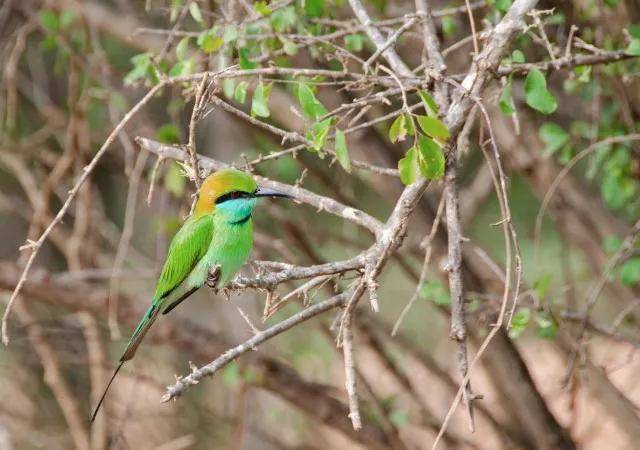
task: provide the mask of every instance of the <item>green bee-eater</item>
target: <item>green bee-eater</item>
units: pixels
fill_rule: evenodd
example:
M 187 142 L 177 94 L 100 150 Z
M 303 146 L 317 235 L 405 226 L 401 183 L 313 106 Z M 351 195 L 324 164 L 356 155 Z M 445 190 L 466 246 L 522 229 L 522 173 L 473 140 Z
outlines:
M 223 169 L 211 175 L 202 183 L 193 215 L 187 219 L 172 240 L 156 289 L 152 303 L 134 331 L 106 388 L 91 418 L 93 422 L 111 384 L 123 364 L 132 358 L 146 333 L 157 317 L 159 313 L 166 314 L 206 283 L 213 287 L 220 288 L 230 281 L 246 260 L 250 253 L 253 245 L 253 228 L 251 216 L 259 197 L 291 197 L 283 193 L 259 187 L 250 175 L 235 169 Z

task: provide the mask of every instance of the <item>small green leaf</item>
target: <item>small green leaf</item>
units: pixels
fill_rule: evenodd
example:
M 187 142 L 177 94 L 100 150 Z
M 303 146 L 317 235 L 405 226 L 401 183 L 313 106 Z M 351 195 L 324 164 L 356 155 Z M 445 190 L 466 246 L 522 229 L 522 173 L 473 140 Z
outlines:
M 635 56 L 640 56 L 640 39 L 636 38 L 635 38 L 630 41 L 630 42 L 625 51 L 628 55 Z
M 236 361 L 232 362 L 223 370 L 222 377 L 223 384 L 227 387 L 233 387 L 237 385 L 241 381 L 241 377 L 240 370 L 238 365 Z
M 180 142 L 180 132 L 178 128 L 175 124 L 166 124 L 157 129 L 156 134 L 157 139 L 163 143 L 172 144 L 176 144 Z
M 514 315 L 512 319 L 511 325 L 511 329 L 509 331 L 509 336 L 514 339 L 520 336 L 528 326 L 531 316 L 531 310 L 527 307 L 523 307 L 518 310 Z
M 246 99 L 247 89 L 248 84 L 246 81 L 242 81 L 236 86 L 234 94 L 234 97 L 237 102 L 242 104 L 244 103 Z
M 389 414 L 389 419 L 397 428 L 401 428 L 407 424 L 408 422 L 408 415 L 407 411 L 401 410 L 397 410 L 397 409 L 393 411 L 392 411 L 390 415 Z
M 557 327 L 555 323 L 549 316 L 546 312 L 541 312 L 537 313 L 535 319 L 538 326 L 536 332 L 537 336 L 541 338 L 548 339 L 555 339 L 557 332 Z
M 230 78 L 225 78 L 223 82 L 223 93 L 225 97 L 230 99 L 234 96 L 235 90 L 235 84 L 234 79 Z
M 138 54 L 131 58 L 133 66 L 132 70 L 124 77 L 123 81 L 125 86 L 129 85 L 138 80 L 147 76 L 150 70 L 153 70 L 151 64 L 151 53 L 144 53 L 142 54 Z
M 313 125 L 312 130 L 312 143 L 313 149 L 323 155 L 322 151 L 326 143 L 328 135 L 332 120 L 330 117 L 324 120 Z
M 271 89 L 271 85 L 264 86 L 263 82 L 259 82 L 253 94 L 251 110 L 251 115 L 265 118 L 270 116 L 270 112 L 268 106 L 268 99 Z
M 298 100 L 306 117 L 313 119 L 317 119 L 325 115 L 327 112 L 324 106 L 318 101 L 310 87 L 304 83 L 298 83 Z
M 247 47 L 243 47 L 238 49 L 239 61 L 240 68 L 243 70 L 250 70 L 256 68 L 258 65 L 254 62 L 250 60 L 250 51 Z
M 336 128 L 335 137 L 335 151 L 337 159 L 340 164 L 347 172 L 351 172 L 351 163 L 345 137 L 344 132 Z
M 195 68 L 195 62 L 191 59 L 186 59 L 188 60 L 179 61 L 170 69 L 169 74 L 170 77 L 175 77 L 189 75 L 193 73 Z
M 55 34 L 58 30 L 59 26 L 58 16 L 53 11 L 47 10 L 41 10 L 39 13 L 39 19 L 41 26 L 51 34 Z
M 442 121 L 436 118 L 427 116 L 419 115 L 417 117 L 418 123 L 423 132 L 428 135 L 434 138 L 440 138 L 446 140 L 450 137 L 450 133 Z
M 545 152 L 547 155 L 551 155 L 561 148 L 567 143 L 569 142 L 570 136 L 562 127 L 554 123 L 547 122 L 540 127 L 539 134 L 540 137 L 545 144 Z
M 612 255 L 622 246 L 623 242 L 619 236 L 615 235 L 610 235 L 605 238 L 603 244 L 603 249 L 607 254 Z
M 419 294 L 422 299 L 430 300 L 437 305 L 443 306 L 447 306 L 451 305 L 451 299 L 449 293 L 442 283 L 438 281 L 424 282 L 420 287 Z
M 310 17 L 319 17 L 323 14 L 324 8 L 324 0 L 305 0 L 304 5 L 306 14 Z
M 438 144 L 428 137 L 420 136 L 418 140 L 419 158 L 419 170 L 424 177 L 432 180 L 441 178 L 444 174 L 445 159 L 442 150 Z
M 291 29 L 295 24 L 297 19 L 295 7 L 289 6 L 284 8 L 278 9 L 271 14 L 270 18 L 271 24 L 275 32 L 281 33 L 285 32 Z
M 283 49 L 286 54 L 291 56 L 297 54 L 298 50 L 298 47 L 293 41 L 289 40 L 284 40 L 283 45 Z
M 238 35 L 238 31 L 236 26 L 234 25 L 229 25 L 225 27 L 222 38 L 224 43 L 231 43 L 235 41 L 237 39 Z
M 203 17 L 201 11 L 197 2 L 196 1 L 192 1 L 189 5 L 189 10 L 190 14 L 195 21 L 199 23 L 203 23 Z
M 513 63 L 515 63 L 524 64 L 526 60 L 525 57 L 524 53 L 521 51 L 516 49 L 512 52 L 511 59 Z
M 216 34 L 212 30 L 208 30 L 200 35 L 198 39 L 198 43 L 201 49 L 207 54 L 213 53 L 219 49 L 223 45 L 224 41 L 223 39 L 215 35 Z
M 177 198 L 183 198 L 184 192 L 186 185 L 186 178 L 183 174 L 181 167 L 178 163 L 174 162 L 174 163 L 170 165 L 165 176 L 164 182 L 165 188 Z
M 456 23 L 453 17 L 448 15 L 443 17 L 442 18 L 442 29 L 444 36 L 448 38 L 453 36 L 455 34 L 456 30 Z
M 552 277 L 550 274 L 545 274 L 539 278 L 534 281 L 533 287 L 536 293 L 537 299 L 544 299 L 549 291 L 550 287 L 551 287 Z
M 527 76 L 524 85 L 526 103 L 532 108 L 544 114 L 552 114 L 557 108 L 557 102 L 554 96 L 547 88 L 547 83 L 544 75 L 539 69 L 532 69 Z
M 428 116 L 433 117 L 437 117 L 439 111 L 439 107 L 433 98 L 428 92 L 422 90 L 418 92 L 424 106 L 426 112 Z
M 391 126 L 389 130 L 389 138 L 392 143 L 395 143 L 399 141 L 404 141 L 406 137 L 407 133 L 406 122 L 406 118 L 405 114 L 400 114 L 394 121 Z
M 352 34 L 344 37 L 345 42 L 345 46 L 347 50 L 353 53 L 357 53 L 363 50 L 363 36 L 360 34 Z
M 620 270 L 620 279 L 623 284 L 631 286 L 640 283 L 640 258 L 636 257 L 630 259 L 623 264 Z
M 418 163 L 418 151 L 415 146 L 409 149 L 403 158 L 399 160 L 398 164 L 398 168 L 400 176 L 401 181 L 406 185 L 412 184 L 414 182 L 420 177 L 420 169 Z
M 59 25 L 61 29 L 66 29 L 73 22 L 75 18 L 75 14 L 73 11 L 69 10 L 65 10 L 60 13 L 59 20 Z
M 187 49 L 189 45 L 190 37 L 187 36 L 180 40 L 177 46 L 176 47 L 176 54 L 179 61 L 181 61 L 185 59 Z
M 508 116 L 512 115 L 515 111 L 512 95 L 512 79 L 513 78 L 509 77 L 503 89 L 499 98 L 499 107 L 502 113 Z
M 255 11 L 259 13 L 260 15 L 265 17 L 271 14 L 272 10 L 268 7 L 267 1 L 263 0 L 254 3 L 254 7 Z
M 506 13 L 509 9 L 511 7 L 512 1 L 513 0 L 495 0 L 495 5 L 496 9 L 502 13 Z

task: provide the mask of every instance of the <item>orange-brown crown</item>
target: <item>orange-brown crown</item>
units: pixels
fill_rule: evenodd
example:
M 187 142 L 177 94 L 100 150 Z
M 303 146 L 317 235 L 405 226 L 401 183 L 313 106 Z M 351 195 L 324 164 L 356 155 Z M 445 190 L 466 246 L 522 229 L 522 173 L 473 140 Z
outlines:
M 257 184 L 253 178 L 248 174 L 239 170 L 230 168 L 217 171 L 206 178 L 202 184 L 199 193 L 198 200 L 193 214 L 199 215 L 206 214 L 213 212 L 215 208 L 215 203 L 218 198 L 231 192 L 238 191 L 249 193 L 253 193 L 257 188 Z

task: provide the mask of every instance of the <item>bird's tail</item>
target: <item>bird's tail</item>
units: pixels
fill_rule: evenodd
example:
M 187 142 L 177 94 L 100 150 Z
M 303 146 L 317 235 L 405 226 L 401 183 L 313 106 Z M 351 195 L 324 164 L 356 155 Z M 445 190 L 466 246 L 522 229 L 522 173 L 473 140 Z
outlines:
M 93 423 L 111 385 L 124 363 L 132 358 L 136 354 L 137 349 L 149 328 L 154 322 L 159 312 L 159 308 L 156 304 L 152 304 L 143 317 L 137 326 L 122 355 L 119 363 L 105 389 L 91 417 L 91 423 Z
M 154 303 L 149 308 L 135 329 L 120 359 L 120 362 L 124 362 L 133 358 L 142 340 L 150 327 L 154 322 L 160 309 L 158 305 Z

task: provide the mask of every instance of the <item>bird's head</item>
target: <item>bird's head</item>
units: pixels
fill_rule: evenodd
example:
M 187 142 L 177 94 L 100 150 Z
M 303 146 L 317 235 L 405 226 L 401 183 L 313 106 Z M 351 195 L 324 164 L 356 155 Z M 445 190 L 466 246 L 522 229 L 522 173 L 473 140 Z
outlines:
M 232 222 L 235 218 L 239 220 L 250 214 L 258 199 L 262 197 L 277 197 L 292 198 L 288 195 L 274 190 L 259 187 L 251 175 L 236 169 L 221 169 L 208 176 L 202 183 L 194 212 L 195 215 L 209 214 L 215 211 L 229 217 Z

